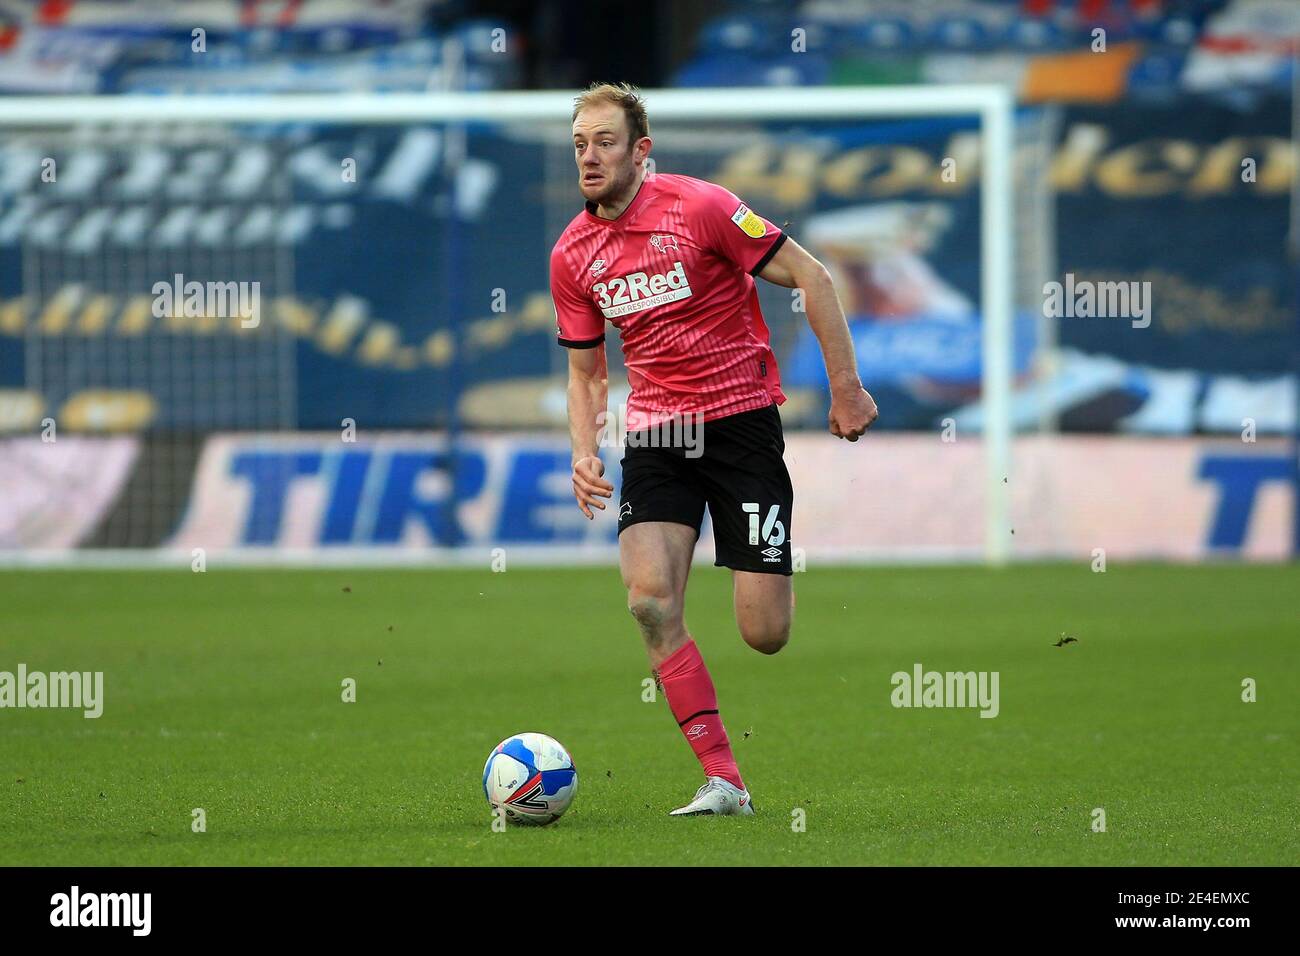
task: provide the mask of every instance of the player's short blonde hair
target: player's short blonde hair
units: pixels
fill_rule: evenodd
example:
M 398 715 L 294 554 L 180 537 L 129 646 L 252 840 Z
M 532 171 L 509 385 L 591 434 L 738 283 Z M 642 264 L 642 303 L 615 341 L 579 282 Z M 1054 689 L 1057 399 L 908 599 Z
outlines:
M 649 124 L 644 101 L 637 87 L 627 83 L 612 84 L 596 82 L 591 84 L 582 94 L 575 98 L 572 120 L 576 121 L 578 115 L 583 109 L 600 104 L 610 104 L 620 107 L 624 113 L 630 135 L 629 144 L 649 135 Z

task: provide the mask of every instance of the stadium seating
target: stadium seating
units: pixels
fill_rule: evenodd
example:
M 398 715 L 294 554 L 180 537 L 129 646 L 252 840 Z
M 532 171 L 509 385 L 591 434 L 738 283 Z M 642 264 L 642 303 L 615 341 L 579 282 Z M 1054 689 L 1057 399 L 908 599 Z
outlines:
M 1072 50 L 1091 50 L 1101 27 L 1106 45 L 1140 42 L 1139 61 L 1129 75 L 1135 93 L 1147 97 L 1171 96 L 1182 86 L 1190 50 L 1209 44 L 1195 64 L 1194 82 L 1201 91 L 1221 90 L 1231 95 L 1235 83 L 1286 90 L 1290 74 L 1283 51 L 1266 49 L 1268 38 L 1291 29 L 1300 6 L 1287 0 L 1065 0 L 964 0 L 922 5 L 887 3 L 867 6 L 830 0 L 811 1 L 793 5 L 760 5 L 759 13 L 739 3 L 732 12 L 714 17 L 700 31 L 694 57 L 675 72 L 674 84 L 687 87 L 732 86 L 755 82 L 770 85 L 871 82 L 872 72 L 860 68 L 864 58 L 915 62 L 917 76 L 945 72 L 927 69 L 926 61 L 954 54 L 993 53 L 1030 60 Z M 803 30 L 806 54 L 819 62 L 802 67 L 793 61 L 771 71 L 759 65 L 787 52 L 782 45 L 796 28 Z M 1265 66 L 1229 54 L 1264 45 Z M 893 82 L 906 77 L 888 68 L 879 73 L 880 81 Z

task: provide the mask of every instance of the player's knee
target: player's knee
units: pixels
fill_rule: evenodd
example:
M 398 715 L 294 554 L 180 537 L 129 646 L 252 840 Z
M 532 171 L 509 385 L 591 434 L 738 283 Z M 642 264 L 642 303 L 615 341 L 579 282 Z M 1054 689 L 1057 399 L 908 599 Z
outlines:
M 630 612 L 647 636 L 656 636 L 673 627 L 679 613 L 676 600 L 665 592 L 633 587 L 629 589 L 628 606 Z
M 742 636 L 748 645 L 759 652 L 770 655 L 778 653 L 788 643 L 790 635 L 790 621 L 771 621 L 751 624 L 742 626 Z

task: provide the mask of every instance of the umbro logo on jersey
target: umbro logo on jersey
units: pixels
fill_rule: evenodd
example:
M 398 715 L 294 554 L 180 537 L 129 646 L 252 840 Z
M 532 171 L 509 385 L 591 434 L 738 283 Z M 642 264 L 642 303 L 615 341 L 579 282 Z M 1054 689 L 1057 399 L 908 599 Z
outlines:
M 680 252 L 676 236 L 671 234 L 656 234 L 649 237 L 649 242 L 656 251 L 663 253 L 671 250 Z
M 590 273 L 594 276 L 598 276 L 604 272 L 607 266 L 606 260 L 602 259 L 595 259 L 589 268 Z
M 652 274 L 637 272 L 624 277 L 618 277 L 593 285 L 591 289 L 605 318 L 613 318 L 652 308 L 689 297 L 693 294 L 682 263 L 678 260 L 668 272 Z

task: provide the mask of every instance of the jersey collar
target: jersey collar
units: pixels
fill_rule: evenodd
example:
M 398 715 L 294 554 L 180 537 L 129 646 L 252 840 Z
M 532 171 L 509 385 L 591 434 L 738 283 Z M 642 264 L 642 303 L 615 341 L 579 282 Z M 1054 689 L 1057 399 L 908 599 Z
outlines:
M 629 221 L 631 215 L 643 202 L 650 191 L 646 186 L 655 174 L 647 172 L 631 202 L 615 219 L 606 219 L 596 214 L 597 205 L 589 201 L 585 202 L 586 215 L 589 220 L 607 227 L 621 224 Z

